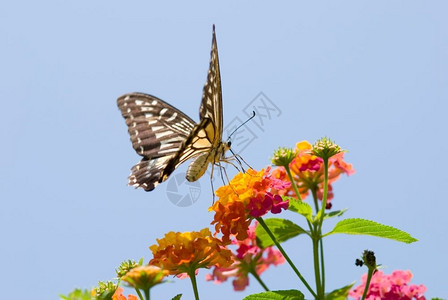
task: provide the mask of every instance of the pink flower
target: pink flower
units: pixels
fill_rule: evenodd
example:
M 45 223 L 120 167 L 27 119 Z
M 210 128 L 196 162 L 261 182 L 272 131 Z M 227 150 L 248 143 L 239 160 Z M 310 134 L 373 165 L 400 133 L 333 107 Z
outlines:
M 256 217 L 260 217 L 264 215 L 270 211 L 274 214 L 277 214 L 281 212 L 281 209 L 288 210 L 289 201 L 283 201 L 282 197 L 278 195 L 273 195 L 267 191 L 266 194 L 259 194 L 252 198 L 251 198 L 247 207 L 251 216 Z
M 238 247 L 233 254 L 235 263 L 231 266 L 226 268 L 215 267 L 212 274 L 206 274 L 206 280 L 209 281 L 213 280 L 216 283 L 220 283 L 225 281 L 231 277 L 235 277 L 232 283 L 235 291 L 243 291 L 249 284 L 249 274 L 254 273 L 259 275 L 265 271 L 271 265 L 278 265 L 284 263 L 285 259 L 280 252 L 272 247 L 268 247 L 264 249 L 258 247 L 256 243 L 256 234 L 255 236 L 256 221 L 255 224 L 249 227 L 247 239 L 240 241 L 233 239 L 232 244 Z
M 382 271 L 379 270 L 372 276 L 369 291 L 366 297 L 367 300 L 378 300 L 382 299 L 389 300 L 396 300 L 400 299 L 409 300 L 413 299 L 420 300 L 425 300 L 424 292 L 426 291 L 426 287 L 421 284 L 417 286 L 413 284 L 408 285 L 412 277 L 412 273 L 409 271 L 396 270 L 390 275 L 384 275 Z M 349 292 L 349 296 L 358 300 L 362 298 L 367 277 L 367 274 L 364 274 L 361 279 L 362 283 L 360 285 Z

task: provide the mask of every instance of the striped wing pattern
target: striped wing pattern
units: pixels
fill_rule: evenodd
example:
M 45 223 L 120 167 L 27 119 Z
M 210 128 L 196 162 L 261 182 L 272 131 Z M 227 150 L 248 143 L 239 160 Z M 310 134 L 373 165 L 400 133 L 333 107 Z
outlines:
M 220 161 L 229 145 L 221 142 L 222 134 L 222 107 L 221 84 L 215 31 L 213 26 L 213 36 L 210 65 L 200 108 L 200 120 L 198 124 L 176 108 L 156 97 L 141 93 L 133 93 L 124 95 L 118 98 L 117 102 L 122 114 L 125 119 L 132 144 L 136 152 L 144 158 L 131 169 L 131 173 L 128 184 L 136 187 L 140 187 L 148 191 L 153 190 L 158 183 L 165 181 L 178 166 L 187 160 L 195 158 L 188 168 L 186 179 L 190 181 L 195 181 L 203 175 L 207 168 L 209 163 L 213 164 Z
M 131 174 L 129 178 L 129 184 L 137 187 L 141 187 L 148 191 L 152 190 L 161 180 L 164 171 L 170 160 L 178 154 L 179 150 L 192 132 L 196 125 L 194 121 L 179 110 L 160 99 L 151 95 L 140 93 L 130 93 L 122 96 L 118 98 L 117 102 L 122 114 L 125 119 L 132 144 L 137 153 L 144 157 L 141 161 L 131 169 Z

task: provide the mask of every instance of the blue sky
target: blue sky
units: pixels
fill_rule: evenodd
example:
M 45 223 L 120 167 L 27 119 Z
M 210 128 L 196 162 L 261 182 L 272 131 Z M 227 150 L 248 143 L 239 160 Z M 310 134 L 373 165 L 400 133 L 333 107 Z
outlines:
M 208 66 L 212 23 L 216 25 L 223 88 L 224 124 L 246 119 L 245 112 L 260 93 L 278 108 L 259 128 L 255 122 L 248 124 L 253 138 L 240 153 L 252 166 L 259 169 L 267 165 L 273 150 L 279 146 L 293 146 L 302 139 L 313 141 L 327 135 L 348 151 L 346 160 L 354 164 L 357 173 L 334 184 L 334 209 L 350 208 L 345 217 L 363 217 L 400 228 L 412 234 L 419 242 L 409 245 L 371 237 L 331 236 L 325 240 L 328 291 L 359 279 L 364 270 L 354 266 L 354 261 L 364 249 L 372 249 L 388 274 L 395 269 L 412 270 L 414 283 L 427 285 L 427 297 L 447 297 L 445 249 L 448 245 L 445 186 L 447 179 L 447 154 L 448 38 L 447 3 L 443 1 L 289 1 L 275 4 L 265 1 L 190 2 L 110 1 L 11 1 L 0 4 L 0 32 L 2 39 L 0 62 L 0 96 L 3 114 L 0 120 L 0 218 L 2 271 L 1 278 L 6 292 L 24 299 L 52 299 L 77 287 L 91 287 L 114 276 L 114 269 L 123 259 L 151 258 L 148 247 L 167 232 L 198 230 L 208 225 L 213 216 L 206 211 L 212 200 L 209 180 L 206 176 L 199 181 L 200 198 L 192 205 L 183 207 L 170 202 L 167 181 L 149 193 L 126 186 L 129 169 L 140 159 L 131 147 L 124 122 L 116 106 L 116 98 L 125 93 L 137 91 L 153 94 L 171 103 L 196 120 Z M 286 243 L 285 247 L 306 277 L 312 278 L 311 243 L 301 236 Z M 245 292 L 234 293 L 229 282 L 218 286 L 199 279 L 199 289 L 205 300 L 217 294 L 224 299 L 237 299 L 262 290 L 254 280 Z M 286 265 L 268 270 L 263 278 L 271 289 L 303 288 Z M 185 299 L 192 299 L 189 280 L 175 280 L 152 291 L 155 299 L 168 299 L 178 293 L 185 293 Z

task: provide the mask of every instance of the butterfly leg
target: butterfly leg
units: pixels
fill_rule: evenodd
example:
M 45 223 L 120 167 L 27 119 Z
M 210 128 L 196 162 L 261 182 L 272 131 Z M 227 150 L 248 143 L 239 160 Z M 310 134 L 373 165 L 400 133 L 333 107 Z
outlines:
M 215 164 L 211 164 L 211 168 L 210 179 L 211 186 L 213 197 L 213 204 L 214 204 L 216 196 L 215 194 L 213 182 L 214 165 Z

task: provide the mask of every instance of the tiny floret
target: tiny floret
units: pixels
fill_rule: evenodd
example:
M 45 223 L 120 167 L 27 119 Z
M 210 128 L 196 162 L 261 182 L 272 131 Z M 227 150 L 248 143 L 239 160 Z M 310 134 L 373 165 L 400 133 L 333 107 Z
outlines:
M 120 278 L 130 271 L 132 269 L 137 267 L 141 265 L 141 263 L 138 263 L 133 260 L 126 260 L 128 261 L 123 261 L 116 271 L 117 277 Z
M 105 282 L 99 281 L 98 286 L 93 289 L 92 290 L 91 295 L 95 297 L 97 298 L 95 299 L 111 299 L 118 287 L 118 284 L 115 283 L 111 281 L 107 281 Z
M 296 154 L 293 149 L 288 148 L 284 147 L 279 147 L 274 153 L 273 157 L 271 159 L 272 164 L 276 166 L 281 166 L 285 167 L 289 165 L 292 161 L 294 158 Z
M 312 154 L 323 159 L 327 159 L 339 153 L 343 152 L 343 150 L 336 144 L 328 138 L 324 137 L 316 141 L 311 150 Z

